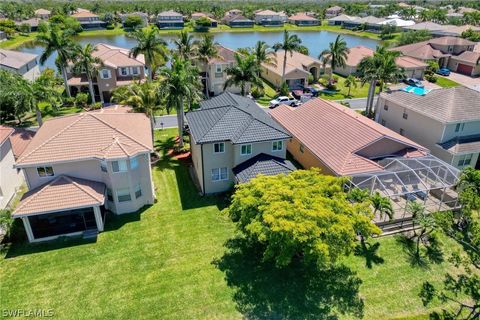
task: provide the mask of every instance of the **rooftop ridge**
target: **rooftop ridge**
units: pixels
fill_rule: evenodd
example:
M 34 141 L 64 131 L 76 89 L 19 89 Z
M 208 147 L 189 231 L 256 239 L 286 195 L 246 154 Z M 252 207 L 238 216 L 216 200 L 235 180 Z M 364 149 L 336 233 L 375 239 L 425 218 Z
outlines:
M 102 200 L 97 198 L 88 192 L 84 187 L 80 185 L 76 182 L 70 177 L 66 175 L 62 176 L 68 181 L 70 182 L 85 193 L 95 200 L 99 202 L 102 202 Z

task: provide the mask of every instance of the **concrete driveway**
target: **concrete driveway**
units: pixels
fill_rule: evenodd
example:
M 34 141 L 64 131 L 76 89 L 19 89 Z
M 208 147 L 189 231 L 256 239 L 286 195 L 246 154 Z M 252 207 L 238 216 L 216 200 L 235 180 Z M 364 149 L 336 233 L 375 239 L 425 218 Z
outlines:
M 451 72 L 449 76 L 444 78 L 447 78 L 460 84 L 474 89 L 478 91 L 480 91 L 480 78 L 475 78 L 471 77 L 461 74 L 453 72 Z

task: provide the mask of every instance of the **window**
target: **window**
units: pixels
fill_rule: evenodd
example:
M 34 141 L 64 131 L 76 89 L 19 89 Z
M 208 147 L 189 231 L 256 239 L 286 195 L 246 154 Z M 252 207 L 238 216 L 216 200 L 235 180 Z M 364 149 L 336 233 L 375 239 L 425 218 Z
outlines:
M 107 172 L 107 166 L 106 162 L 102 161 L 100 163 L 100 167 L 102 172 Z
M 127 76 L 128 74 L 128 69 L 123 67 L 124 68 L 120 68 L 120 74 L 123 76 Z
M 110 79 L 111 75 L 110 76 L 110 71 L 107 69 L 102 69 L 100 75 L 101 73 L 101 78 L 104 79 Z
M 113 191 L 109 188 L 106 189 L 107 196 L 107 200 L 111 202 L 113 202 L 114 201 L 112 192 Z
M 460 167 L 467 166 L 471 164 L 472 156 L 472 154 L 464 154 L 466 155 L 462 155 L 459 157 L 458 166 Z
M 384 105 L 384 110 L 387 111 L 388 111 L 388 107 L 389 109 L 388 105 Z
M 465 123 L 457 123 L 455 128 L 455 132 L 463 131 L 465 126 Z
M 222 73 L 222 67 L 223 66 L 219 65 L 214 66 L 216 67 L 216 71 L 214 72 L 218 73 Z
M 54 172 L 52 167 L 51 166 L 47 166 L 45 167 L 37 167 L 37 172 L 40 177 L 43 177 L 54 176 Z
M 221 181 L 226 180 L 228 179 L 228 175 L 227 168 L 225 167 L 221 168 L 215 168 L 211 170 L 212 180 L 213 181 Z
M 408 119 L 408 114 L 405 112 L 403 112 L 403 119 Z
M 382 119 L 381 120 L 381 125 L 384 126 L 386 125 L 386 120 Z
M 301 143 L 299 149 L 301 153 L 304 153 L 304 147 Z
M 122 189 L 117 189 L 117 196 L 118 202 L 127 202 L 131 200 L 131 197 L 129 188 L 126 188 Z
M 252 154 L 252 145 L 250 144 L 245 144 L 247 145 L 242 145 L 241 148 L 241 155 L 248 155 Z
M 215 143 L 214 146 L 214 153 L 224 153 L 225 149 L 225 145 L 222 141 L 221 143 Z
M 402 135 L 404 135 L 404 129 L 402 128 L 401 127 L 399 131 L 400 135 L 404 136 Z
M 135 187 L 135 198 L 137 198 L 137 199 L 142 196 L 142 194 L 141 185 L 139 184 L 138 183 Z
M 126 160 L 121 160 L 117 161 L 112 161 L 112 171 L 115 172 L 122 172 L 127 171 L 127 164 Z
M 283 149 L 283 141 L 274 141 L 272 144 L 272 151 L 282 151 Z
M 134 75 L 138 75 L 139 73 L 139 67 L 132 67 L 132 74 Z
M 130 161 L 130 163 L 131 169 L 135 169 L 138 168 L 138 156 L 133 158 Z

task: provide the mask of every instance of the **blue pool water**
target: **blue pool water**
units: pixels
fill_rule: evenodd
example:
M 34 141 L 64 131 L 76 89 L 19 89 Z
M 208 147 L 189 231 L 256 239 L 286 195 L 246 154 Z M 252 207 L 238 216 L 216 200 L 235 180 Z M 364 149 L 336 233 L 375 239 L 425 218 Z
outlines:
M 406 92 L 413 93 L 419 95 L 424 95 L 431 91 L 428 89 L 411 86 L 408 86 L 402 89 L 402 90 Z

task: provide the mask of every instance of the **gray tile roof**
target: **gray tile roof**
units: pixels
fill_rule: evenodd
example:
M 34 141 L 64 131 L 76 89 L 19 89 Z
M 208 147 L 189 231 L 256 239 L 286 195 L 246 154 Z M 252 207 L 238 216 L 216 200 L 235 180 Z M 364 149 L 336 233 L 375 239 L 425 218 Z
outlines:
M 450 151 L 452 153 L 463 153 L 480 152 L 480 134 L 471 135 L 460 137 L 456 137 L 448 141 L 439 144 L 439 146 L 446 150 Z
M 287 174 L 297 169 L 295 167 L 290 161 L 262 153 L 240 164 L 232 169 L 237 183 L 242 183 L 247 182 L 251 179 L 255 177 L 259 174 L 270 176 L 270 175 Z
M 447 123 L 467 121 L 480 120 L 480 92 L 461 86 L 452 88 L 436 89 L 423 96 L 405 92 L 400 90 L 389 93 L 382 93 L 381 96 L 387 100 L 419 113 L 443 123 Z
M 251 99 L 226 92 L 218 96 L 200 103 L 201 108 L 197 110 L 189 112 L 186 115 L 190 130 L 196 143 L 200 144 L 221 141 L 230 141 L 235 144 L 286 139 L 290 138 L 289 133 L 279 125 Z

